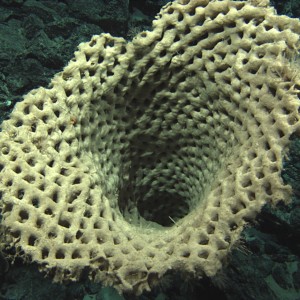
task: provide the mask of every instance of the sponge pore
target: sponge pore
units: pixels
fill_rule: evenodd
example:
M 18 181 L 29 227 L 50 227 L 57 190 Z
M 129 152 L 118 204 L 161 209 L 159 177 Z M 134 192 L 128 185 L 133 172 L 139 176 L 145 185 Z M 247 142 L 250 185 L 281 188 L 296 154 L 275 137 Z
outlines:
M 24 259 L 37 263 L 41 269 L 51 273 L 56 281 L 78 280 L 83 273 L 88 274 L 91 279 L 115 286 L 119 291 L 139 294 L 155 285 L 165 273 L 171 270 L 178 270 L 198 276 L 213 276 L 220 268 L 246 222 L 254 219 L 264 204 L 288 200 L 292 189 L 281 180 L 282 158 L 291 135 L 299 132 L 299 101 L 300 85 L 296 55 L 299 48 L 300 21 L 275 14 L 265 1 L 238 2 L 234 1 L 178 0 L 164 7 L 153 24 L 153 30 L 140 33 L 130 42 L 104 34 L 92 38 L 90 42 L 82 43 L 67 67 L 52 80 L 50 87 L 33 90 L 16 106 L 9 120 L 3 122 L 0 143 L 0 187 L 3 218 L 2 223 L 8 233 L 6 242 L 22 250 Z

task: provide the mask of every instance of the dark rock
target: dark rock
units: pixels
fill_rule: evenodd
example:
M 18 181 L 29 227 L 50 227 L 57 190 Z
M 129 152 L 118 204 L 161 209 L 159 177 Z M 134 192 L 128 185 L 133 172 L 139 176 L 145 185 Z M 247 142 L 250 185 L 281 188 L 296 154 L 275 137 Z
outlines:
M 103 0 L 102 1 L 86 0 L 71 1 L 67 1 L 68 7 L 72 14 L 77 16 L 77 18 L 90 23 L 97 25 L 101 25 L 104 31 L 110 32 L 111 34 L 120 36 L 121 35 L 125 35 L 127 30 L 128 25 L 127 22 L 129 18 L 129 0 L 109 0 L 111 1 Z
M 289 273 L 287 268 L 285 264 L 280 264 L 282 265 L 276 265 L 273 270 L 272 273 L 272 275 L 275 281 L 280 287 L 284 289 L 288 289 L 293 287 L 293 283 L 292 285 L 291 280 L 288 275 Z
M 166 4 L 171 1 L 167 0 L 146 0 L 142 1 L 138 0 L 131 0 L 130 3 L 131 10 L 134 7 L 140 10 L 145 14 L 152 17 L 152 18 L 158 13 L 162 6 L 166 5 Z
M 294 284 L 294 288 L 298 290 L 300 290 L 300 264 L 298 261 L 297 266 L 297 268 L 293 273 L 292 275 Z
M 300 207 L 298 207 L 293 210 L 292 210 L 290 218 L 290 224 L 293 229 L 294 230 L 298 232 L 299 235 L 300 233 Z

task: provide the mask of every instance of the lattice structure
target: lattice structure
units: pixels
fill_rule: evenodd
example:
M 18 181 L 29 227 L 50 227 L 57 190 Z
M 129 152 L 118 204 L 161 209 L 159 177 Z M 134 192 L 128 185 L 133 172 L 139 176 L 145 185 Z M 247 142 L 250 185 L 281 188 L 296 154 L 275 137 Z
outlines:
M 17 104 L 9 120 L 3 123 L 0 139 L 0 188 L 2 197 L 3 225 L 8 232 L 7 241 L 24 252 L 24 256 L 52 273 L 55 280 L 77 280 L 84 269 L 92 279 L 114 286 L 120 290 L 139 294 L 155 285 L 168 270 L 179 270 L 199 276 L 213 276 L 221 267 L 224 259 L 237 239 L 245 223 L 255 217 L 265 203 L 288 199 L 292 189 L 281 181 L 282 159 L 291 134 L 299 131 L 299 103 L 300 83 L 293 66 L 299 46 L 300 21 L 276 15 L 273 9 L 266 6 L 266 1 L 246 2 L 191 0 L 178 0 L 162 9 L 150 32 L 142 32 L 131 42 L 105 34 L 93 37 L 90 42 L 81 44 L 68 66 L 53 79 L 50 87 L 37 89 L 25 96 L 23 101 Z

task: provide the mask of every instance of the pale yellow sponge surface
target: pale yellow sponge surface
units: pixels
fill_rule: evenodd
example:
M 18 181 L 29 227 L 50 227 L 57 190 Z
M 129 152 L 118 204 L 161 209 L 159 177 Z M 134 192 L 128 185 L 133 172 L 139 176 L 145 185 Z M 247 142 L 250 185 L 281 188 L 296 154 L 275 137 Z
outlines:
M 154 22 L 152 32 L 142 32 L 131 42 L 105 34 L 93 37 L 90 42 L 81 44 L 67 67 L 53 79 L 50 88 L 38 88 L 25 96 L 23 101 L 17 104 L 9 120 L 4 122 L 0 136 L 0 184 L 3 218 L 2 223 L 7 233 L 7 241 L 26 259 L 37 263 L 58 281 L 79 279 L 82 274 L 87 274 L 91 279 L 115 286 L 118 290 L 139 294 L 155 285 L 165 273 L 172 270 L 185 272 L 197 276 L 213 276 L 220 268 L 247 221 L 253 220 L 263 205 L 289 199 L 291 188 L 284 185 L 281 177 L 282 163 L 291 134 L 300 132 L 299 109 L 300 82 L 298 78 L 297 53 L 299 49 L 300 21 L 275 14 L 265 1 L 234 2 L 230 1 L 178 0 L 164 7 Z

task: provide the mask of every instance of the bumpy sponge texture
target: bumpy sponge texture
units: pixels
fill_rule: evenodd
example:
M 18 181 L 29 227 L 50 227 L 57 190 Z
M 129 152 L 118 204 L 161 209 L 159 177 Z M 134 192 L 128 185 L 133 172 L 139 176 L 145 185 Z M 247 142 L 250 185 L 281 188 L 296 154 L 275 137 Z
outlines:
M 296 71 L 296 54 L 299 48 L 300 21 L 276 15 L 273 10 L 265 5 L 266 1 L 246 2 L 195 0 L 178 0 L 164 7 L 155 21 L 151 32 L 142 32 L 131 42 L 105 34 L 93 37 L 90 42 L 81 44 L 74 57 L 63 71 L 55 76 L 49 88 L 38 88 L 27 95 L 16 106 L 9 120 L 3 123 L 0 144 L 0 186 L 2 198 L 3 225 L 9 234 L 8 242 L 20 249 L 26 259 L 36 262 L 58 280 L 78 280 L 84 271 L 91 279 L 113 285 L 120 290 L 138 294 L 152 288 L 167 271 L 178 270 L 200 276 L 213 276 L 219 269 L 246 222 L 255 218 L 263 205 L 289 199 L 291 189 L 281 181 L 282 159 L 291 134 L 299 132 L 299 102 L 300 84 Z

